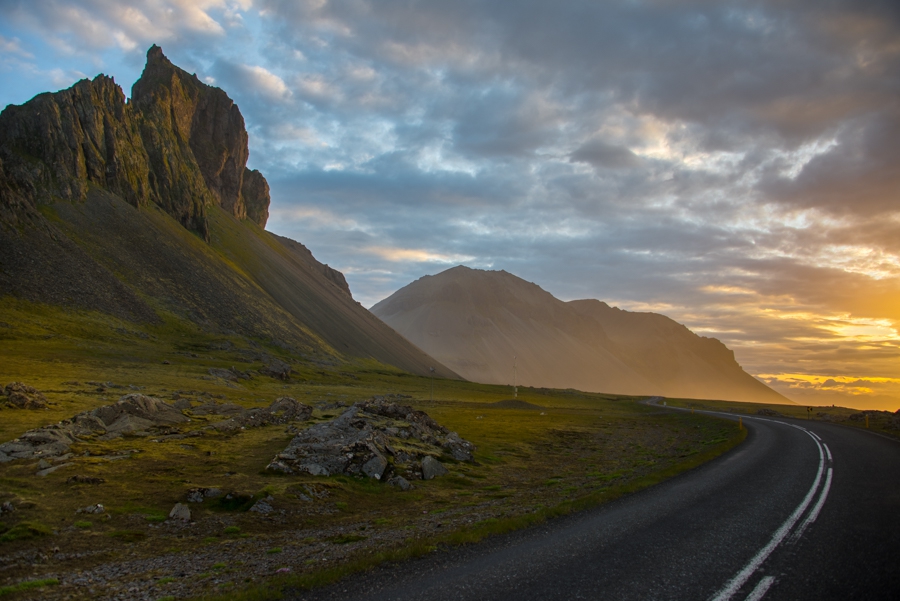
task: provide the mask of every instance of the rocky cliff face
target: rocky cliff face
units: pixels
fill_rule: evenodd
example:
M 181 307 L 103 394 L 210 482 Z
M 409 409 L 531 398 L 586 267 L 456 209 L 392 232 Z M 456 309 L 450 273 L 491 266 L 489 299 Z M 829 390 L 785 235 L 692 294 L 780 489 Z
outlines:
M 153 202 L 189 229 L 208 239 L 207 206 L 218 205 L 239 219 L 251 219 L 264 227 L 268 215 L 269 187 L 260 172 L 247 170 L 248 138 L 239 108 L 222 90 L 207 85 L 171 63 L 156 45 L 150 48 L 144 73 L 133 86 L 131 102 L 126 103 L 122 90 L 111 78 L 101 75 L 91 80 L 82 80 L 67 90 L 39 95 L 21 106 L 8 106 L 0 116 L 0 218 L 13 223 L 33 213 L 38 206 L 58 200 L 83 201 L 91 185 L 112 192 L 137 208 Z
M 265 228 L 268 217 L 268 208 L 270 200 L 270 195 L 269 186 L 266 180 L 258 170 L 251 170 L 245 168 L 242 187 L 242 196 L 247 218 Z

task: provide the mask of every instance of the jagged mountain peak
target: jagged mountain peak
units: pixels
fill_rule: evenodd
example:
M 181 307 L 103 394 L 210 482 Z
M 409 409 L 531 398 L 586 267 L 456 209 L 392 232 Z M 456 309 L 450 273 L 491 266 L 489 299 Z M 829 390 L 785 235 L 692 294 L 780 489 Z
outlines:
M 37 207 L 59 198 L 71 201 L 83 201 L 91 185 L 110 191 L 136 207 L 156 204 L 184 226 L 209 240 L 207 208 L 218 205 L 239 219 L 250 219 L 264 227 L 268 216 L 269 189 L 264 177 L 257 171 L 247 170 L 248 137 L 240 110 L 224 91 L 206 84 L 173 64 L 156 44 L 149 49 L 145 69 L 133 87 L 131 100 L 126 103 L 124 93 L 111 77 L 100 74 L 92 80 L 81 80 L 66 90 L 39 95 L 20 106 L 10 105 L 0 115 L 0 191 L 4 192 L 0 210 L 0 217 L 11 223 L 33 215 Z
M 128 100 L 113 79 L 102 74 L 57 92 L 42 94 L 19 106 L 11 105 L 0 113 L 0 305 L 17 299 L 102 313 L 133 322 L 157 324 L 191 322 L 190 327 L 210 335 L 237 336 L 292 352 L 297 357 L 330 362 L 353 358 L 372 360 L 424 375 L 434 365 L 439 376 L 458 376 L 415 347 L 353 300 L 343 274 L 317 261 L 304 245 L 264 231 L 269 207 L 269 184 L 259 171 L 247 169 L 248 137 L 239 107 L 223 90 L 209 85 L 175 65 L 154 44 L 147 53 L 147 63 Z

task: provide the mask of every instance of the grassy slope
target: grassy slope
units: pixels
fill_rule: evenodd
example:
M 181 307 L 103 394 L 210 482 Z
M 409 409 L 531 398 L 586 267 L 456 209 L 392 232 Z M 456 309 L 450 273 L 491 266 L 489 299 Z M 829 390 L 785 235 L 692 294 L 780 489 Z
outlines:
M 240 222 L 220 209 L 212 209 L 210 213 L 211 245 L 234 267 L 249 276 L 278 306 L 319 334 L 325 342 L 342 353 L 356 357 L 377 359 L 411 372 L 425 374 L 430 366 L 435 365 L 437 376 L 456 377 L 454 373 L 432 359 L 362 307 L 277 238 L 250 222 Z
M 208 377 L 208 367 L 260 368 L 252 353 L 261 351 L 291 359 L 280 347 L 251 345 L 243 337 L 204 333 L 192 323 L 165 312 L 158 324 L 136 324 L 97 313 L 76 312 L 4 298 L 0 298 L 0 340 L 4 348 L 0 382 L 21 380 L 43 390 L 52 406 L 44 411 L 0 409 L 0 440 L 115 400 L 133 387 L 170 400 L 175 392 L 196 400 L 212 395 L 249 407 L 263 406 L 285 393 L 310 404 L 339 400 L 348 403 L 380 393 L 411 394 L 410 402 L 478 446 L 478 465 L 454 464 L 448 477 L 417 484 L 417 489 L 404 494 L 383 484 L 344 478 L 284 477 L 263 472 L 265 465 L 292 437 L 283 425 L 226 435 L 204 430 L 204 436 L 162 443 L 139 437 L 76 446 L 73 464 L 43 478 L 35 476 L 36 462 L 21 461 L 0 465 L 0 501 L 13 500 L 20 510 L 2 518 L 2 530 L 35 535 L 0 543 L 0 557 L 15 558 L 57 547 L 66 555 L 65 559 L 9 567 L 0 574 L 0 587 L 55 574 L 61 585 L 40 590 L 44 598 L 91 594 L 70 584 L 67 575 L 120 558 L 141 559 L 173 554 L 194 571 L 149 570 L 154 594 L 194 595 L 219 590 L 216 581 L 269 596 L 270 586 L 262 583 L 280 566 L 292 567 L 291 585 L 313 585 L 378 561 L 429 551 L 435 544 L 464 542 L 614 497 L 690 467 L 738 442 L 742 434 L 731 424 L 700 415 L 666 415 L 626 397 L 552 390 L 522 389 L 518 398 L 546 408 L 542 411 L 495 408 L 489 404 L 510 398 L 510 388 L 436 378 L 431 402 L 431 381 L 371 361 L 294 363 L 295 373 L 288 384 L 261 376 L 237 385 Z M 195 525 L 184 531 L 158 523 L 195 486 L 218 487 L 255 498 L 271 494 L 280 513 L 276 521 L 243 511 L 217 511 L 210 502 L 195 507 Z M 98 486 L 65 484 L 72 474 L 103 477 L 107 482 Z M 110 517 L 76 515 L 75 509 L 96 503 L 105 505 Z M 301 499 L 306 485 L 326 496 L 308 502 Z M 199 429 L 218 418 L 199 418 L 188 429 Z M 313 420 L 326 419 L 338 411 L 318 409 Z

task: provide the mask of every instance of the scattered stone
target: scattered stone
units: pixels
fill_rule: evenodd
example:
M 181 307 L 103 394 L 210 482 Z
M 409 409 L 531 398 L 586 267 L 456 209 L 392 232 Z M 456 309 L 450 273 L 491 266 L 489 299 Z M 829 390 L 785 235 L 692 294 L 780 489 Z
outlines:
M 228 420 L 211 424 L 217 430 L 225 432 L 234 432 L 241 429 L 258 427 L 268 425 L 280 425 L 295 421 L 305 421 L 309 419 L 312 413 L 312 407 L 297 401 L 290 397 L 279 397 L 268 407 L 245 410 L 237 405 L 233 405 L 241 410 Z M 228 405 L 216 405 L 220 409 Z
M 102 514 L 106 511 L 102 504 L 96 504 L 94 505 L 88 506 L 77 510 L 76 513 L 83 514 Z
M 423 470 L 422 462 L 428 457 L 434 462 L 426 469 L 431 478 L 446 473 L 446 469 L 433 457 L 447 455 L 457 461 L 473 461 L 474 445 L 438 424 L 424 412 L 390 401 L 384 397 L 375 397 L 369 400 L 357 403 L 332 420 L 313 425 L 297 434 L 285 450 L 275 457 L 266 469 L 290 474 L 333 475 L 341 473 L 360 475 L 383 480 L 396 476 L 404 476 L 406 480 L 422 478 Z
M 0 506 L 0 515 L 11 513 L 15 512 L 16 510 L 15 506 L 10 502 L 3 502 Z
M 291 369 L 290 365 L 279 359 L 274 358 L 269 360 L 259 372 L 259 373 L 283 380 L 286 380 L 290 379 Z
M 47 468 L 51 467 L 51 464 L 47 461 L 45 459 L 41 459 L 38 463 L 37 467 L 38 467 L 39 470 L 47 469 Z
M 104 478 L 98 477 L 79 475 L 74 475 L 67 479 L 66 484 L 85 484 L 98 485 L 106 482 Z
M 44 477 L 64 467 L 66 467 L 73 464 L 67 463 L 60 464 L 37 471 L 35 475 L 37 476 Z
M 250 380 L 251 376 L 249 373 L 238 370 L 233 367 L 229 369 L 215 368 L 208 368 L 208 374 L 210 375 L 231 382 L 236 382 L 239 380 Z
M 248 511 L 258 513 L 264 514 L 268 514 L 275 510 L 274 509 L 270 502 L 275 499 L 270 495 L 264 499 L 258 500 Z
M 447 468 L 431 456 L 427 456 L 422 459 L 422 480 L 430 480 L 436 477 L 442 476 L 448 473 Z
M 16 408 L 25 409 L 37 409 L 46 408 L 47 404 L 46 398 L 43 394 L 33 387 L 19 382 L 12 382 L 5 387 L 4 392 L 7 397 L 8 404 Z
M 241 415 L 246 412 L 245 408 L 239 405 L 232 403 L 219 403 L 211 401 L 190 409 L 194 415 L 223 415 L 228 416 L 237 415 Z
M 188 506 L 181 503 L 176 503 L 172 510 L 170 511 L 169 515 L 169 519 L 175 519 L 185 521 L 191 521 L 191 512 Z
M 389 479 L 387 483 L 404 491 L 408 491 L 412 488 L 412 484 L 407 480 L 401 476 L 396 476 Z
M 194 488 L 189 490 L 186 496 L 186 500 L 191 503 L 202 503 L 207 498 L 216 498 L 222 496 L 223 492 L 217 488 Z

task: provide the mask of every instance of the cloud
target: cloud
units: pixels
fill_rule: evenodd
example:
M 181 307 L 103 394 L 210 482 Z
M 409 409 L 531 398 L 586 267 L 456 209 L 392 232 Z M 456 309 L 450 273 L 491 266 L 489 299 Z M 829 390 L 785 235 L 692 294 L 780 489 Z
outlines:
M 660 310 L 699 332 L 722 339 L 751 374 L 801 374 L 772 380 L 777 389 L 799 397 L 891 399 L 900 394 L 877 383 L 879 377 L 898 377 L 900 310 L 900 107 L 900 10 L 890 1 L 692 2 L 449 2 L 409 3 L 404 0 L 308 0 L 113 2 L 109 0 L 15 1 L 0 4 L 0 41 L 11 57 L 0 64 L 0 90 L 13 89 L 23 81 L 48 81 L 50 71 L 92 73 L 119 57 L 136 75 L 147 45 L 160 42 L 172 60 L 226 90 L 239 104 L 250 132 L 251 166 L 265 172 L 273 191 L 271 229 L 302 241 L 322 260 L 345 272 L 356 297 L 369 306 L 409 282 L 459 260 L 473 267 L 507 269 L 565 299 L 600 298 L 633 310 Z
M 640 167 L 641 159 L 627 147 L 610 144 L 599 139 L 594 139 L 587 142 L 570 154 L 571 161 L 587 163 L 599 168 L 608 168 L 613 169 Z
M 0 53 L 7 55 L 14 55 L 21 58 L 30 59 L 34 58 L 33 54 L 25 50 L 21 46 L 21 41 L 17 38 L 8 38 L 0 34 Z

